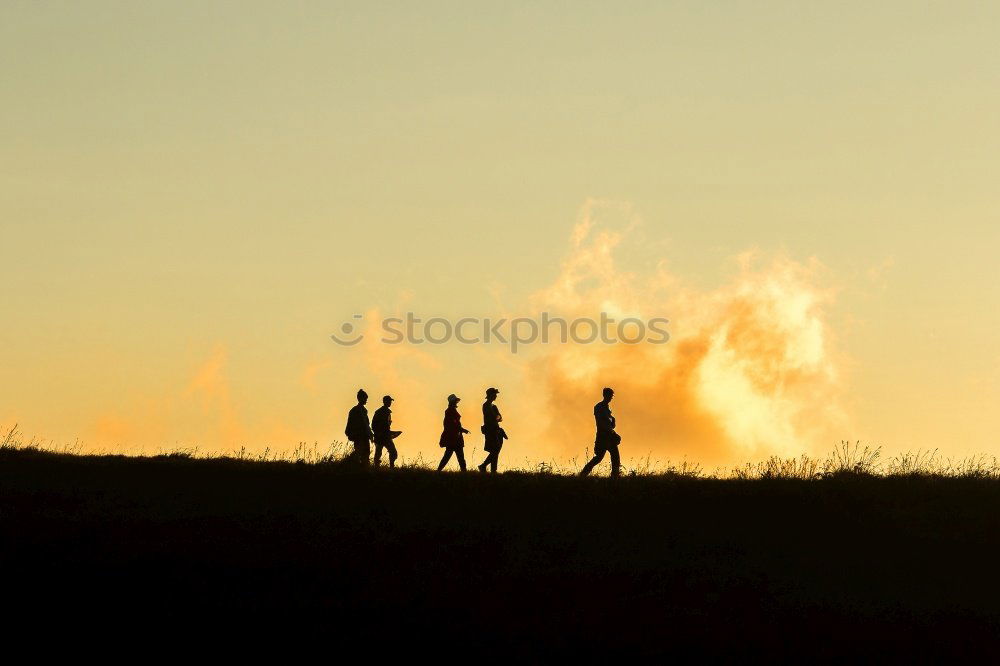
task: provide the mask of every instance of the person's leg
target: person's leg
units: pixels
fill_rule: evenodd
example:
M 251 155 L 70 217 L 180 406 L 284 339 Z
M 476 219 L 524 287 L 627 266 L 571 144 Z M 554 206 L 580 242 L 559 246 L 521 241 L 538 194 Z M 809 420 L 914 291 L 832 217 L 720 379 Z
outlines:
M 459 463 L 461 471 L 466 471 L 466 463 L 464 455 L 464 448 L 455 448 L 455 454 Z
M 611 464 L 611 477 L 617 477 L 620 475 L 620 453 L 617 445 L 609 448 Z
M 360 462 L 362 458 L 362 453 L 363 443 L 359 441 L 352 441 L 353 450 L 349 456 L 354 462 Z
M 494 459 L 496 454 L 493 452 L 487 452 L 487 457 L 483 461 L 478 467 L 481 472 L 485 472 L 486 470 L 491 464 Z
M 370 461 L 371 451 L 371 441 L 364 441 L 361 447 L 361 462 L 366 465 L 368 465 Z
M 389 464 L 390 468 L 394 467 L 398 456 L 396 448 L 394 442 L 390 441 L 386 443 L 386 448 L 388 452 L 389 460 Z
M 453 452 L 453 448 L 447 447 L 444 454 L 438 467 L 438 471 L 442 471 L 450 459 Z
M 383 448 L 382 442 L 376 442 L 373 464 L 377 468 L 380 464 Z
M 595 446 L 595 454 L 591 460 L 586 464 L 580 474 L 581 476 L 585 476 L 589 475 L 593 468 L 603 460 L 606 450 L 601 447 Z
M 498 463 L 499 451 L 495 451 L 490 454 L 489 458 L 491 470 L 491 473 L 496 473 L 497 471 Z
M 483 461 L 478 467 L 480 472 L 485 472 L 494 454 L 488 449 L 494 442 L 491 434 L 487 433 L 485 436 L 484 449 L 487 454 L 486 458 Z

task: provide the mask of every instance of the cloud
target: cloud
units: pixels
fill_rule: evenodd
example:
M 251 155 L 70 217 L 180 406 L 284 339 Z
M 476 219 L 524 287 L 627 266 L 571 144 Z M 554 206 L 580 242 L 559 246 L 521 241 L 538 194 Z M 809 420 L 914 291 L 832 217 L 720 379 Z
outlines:
M 301 385 L 312 394 L 316 394 L 320 391 L 317 382 L 317 377 L 323 372 L 333 367 L 334 363 L 332 358 L 327 357 L 312 360 L 303 369 L 300 375 L 299 381 Z
M 625 451 L 674 458 L 684 455 L 701 461 L 726 463 L 769 454 L 792 455 L 833 444 L 847 421 L 841 405 L 843 357 L 836 350 L 827 312 L 833 300 L 834 290 L 820 286 L 826 271 L 816 258 L 800 262 L 782 255 L 766 256 L 751 250 L 734 258 L 735 274 L 726 284 L 704 291 L 683 283 L 662 260 L 647 274 L 620 269 L 615 252 L 638 224 L 631 218 L 622 230 L 603 228 L 594 221 L 609 204 L 596 200 L 587 202 L 571 235 L 569 251 L 556 280 L 534 297 L 538 306 L 568 317 L 597 317 L 601 311 L 620 317 L 669 317 L 671 339 L 667 344 L 557 345 L 532 362 L 531 375 L 552 418 L 544 435 L 563 454 L 578 454 L 593 441 L 593 421 L 586 416 L 606 385 L 616 388 L 615 408 Z
M 86 451 L 103 451 L 110 446 L 117 451 L 140 452 L 166 450 L 179 447 L 195 447 L 208 451 L 229 451 L 247 441 L 249 429 L 243 424 L 233 399 L 227 374 L 228 352 L 226 345 L 217 344 L 205 360 L 197 365 L 185 385 L 159 394 L 127 396 L 119 405 L 105 410 L 94 418 L 86 432 L 87 439 L 82 443 Z M 253 432 L 262 432 L 258 427 Z
M 887 256 L 879 263 L 868 268 L 865 273 L 867 280 L 879 290 L 883 290 L 887 287 L 888 281 L 888 275 L 895 266 L 895 258 L 892 256 Z
M 308 427 L 341 438 L 343 420 L 358 387 L 367 388 L 376 405 L 382 393 L 394 394 L 396 422 L 407 432 L 402 449 L 407 458 L 419 453 L 435 456 L 444 396 L 454 390 L 468 398 L 466 415 L 473 431 L 479 416 L 475 404 L 486 383 L 504 382 L 502 406 L 512 437 L 507 455 L 531 460 L 576 457 L 592 446 L 594 425 L 590 412 L 603 386 L 613 386 L 624 456 L 685 457 L 709 464 L 731 464 L 770 454 L 823 453 L 849 429 L 843 404 L 846 362 L 828 321 L 836 291 L 828 286 L 829 272 L 815 257 L 803 260 L 751 250 L 732 258 L 730 276 L 714 288 L 697 287 L 673 270 L 662 255 L 641 264 L 634 253 L 649 255 L 654 249 L 643 237 L 643 224 L 628 204 L 590 199 L 582 208 L 557 276 L 523 303 L 512 302 L 502 285 L 491 289 L 499 315 L 536 317 L 543 311 L 566 319 L 601 316 L 670 319 L 668 344 L 535 344 L 516 356 L 499 344 L 468 347 L 381 344 L 383 312 L 374 308 L 363 315 L 364 338 L 358 345 L 307 361 L 288 387 L 249 387 L 256 392 L 300 390 L 302 399 L 244 414 L 234 397 L 229 377 L 230 359 L 228 346 L 218 343 L 177 389 L 148 399 L 134 398 L 94 419 L 90 434 L 102 445 L 197 446 L 206 451 L 226 452 L 242 445 L 291 449 Z M 413 293 L 403 293 L 394 310 L 412 309 Z
M 217 344 L 209 358 L 198 368 L 191 380 L 185 393 L 185 397 L 195 397 L 199 399 L 204 412 L 214 415 L 216 422 L 216 435 L 219 441 L 232 445 L 246 440 L 246 430 L 242 425 L 231 395 L 229 382 L 225 372 L 228 356 L 228 351 L 225 345 Z

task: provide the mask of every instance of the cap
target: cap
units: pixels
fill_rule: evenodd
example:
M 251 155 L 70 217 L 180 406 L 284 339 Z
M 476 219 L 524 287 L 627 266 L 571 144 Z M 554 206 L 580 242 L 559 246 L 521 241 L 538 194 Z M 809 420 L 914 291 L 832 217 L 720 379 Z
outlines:
M 450 402 L 456 402 L 460 401 L 460 398 L 453 393 L 449 395 L 447 399 L 449 403 Z
M 499 394 L 500 390 L 494 387 L 491 387 L 486 390 L 486 394 L 492 393 Z
M 386 395 L 382 397 L 383 402 L 387 400 L 390 401 L 394 401 L 394 397 L 393 399 L 390 395 Z

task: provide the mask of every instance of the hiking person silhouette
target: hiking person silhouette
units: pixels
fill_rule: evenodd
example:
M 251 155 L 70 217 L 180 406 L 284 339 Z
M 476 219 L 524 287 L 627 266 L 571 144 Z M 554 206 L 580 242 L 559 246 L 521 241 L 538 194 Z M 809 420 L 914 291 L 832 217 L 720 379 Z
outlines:
M 391 431 L 391 405 L 394 400 L 391 396 L 387 395 L 382 398 L 383 405 L 374 412 L 371 422 L 375 446 L 375 450 L 373 463 L 376 467 L 380 465 L 383 448 L 388 451 L 389 463 L 390 468 L 394 467 L 398 456 L 393 440 L 400 435 L 401 431 Z
M 622 438 L 615 431 L 616 421 L 610 409 L 610 404 L 615 392 L 610 388 L 603 388 L 603 400 L 593 408 L 596 425 L 596 433 L 594 449 L 594 456 L 584 467 L 580 473 L 581 476 L 587 476 L 597 464 L 603 460 L 606 452 L 610 453 L 611 467 L 611 477 L 620 477 L 620 456 L 618 448 Z
M 345 432 L 347 439 L 352 442 L 354 449 L 349 457 L 368 465 L 370 452 L 370 445 L 373 435 L 365 405 L 368 399 L 368 395 L 362 388 L 357 393 L 358 404 L 350 409 Z
M 482 404 L 483 418 L 482 432 L 484 436 L 484 448 L 489 454 L 485 460 L 478 467 L 479 471 L 485 473 L 488 465 L 493 473 L 497 473 L 498 457 L 506 435 L 505 431 L 499 425 L 503 418 L 494 402 L 499 394 L 499 389 L 491 387 L 486 390 L 486 401 Z
M 457 405 L 460 400 L 454 393 L 447 397 L 448 405 L 444 415 L 443 431 L 438 445 L 446 449 L 438 467 L 440 473 L 454 454 L 456 456 L 461 470 L 466 472 L 466 463 L 464 455 L 464 434 L 469 434 L 468 430 L 464 429 L 461 424 L 461 416 L 457 409 Z

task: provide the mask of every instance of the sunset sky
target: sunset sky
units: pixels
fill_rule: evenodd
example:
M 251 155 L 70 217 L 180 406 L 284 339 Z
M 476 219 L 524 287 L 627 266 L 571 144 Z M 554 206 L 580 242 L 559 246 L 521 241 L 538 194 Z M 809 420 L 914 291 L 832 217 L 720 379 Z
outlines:
M 614 386 L 624 456 L 727 465 L 771 455 L 824 454 L 842 439 L 883 446 L 887 452 L 938 448 L 944 456 L 1000 455 L 1000 196 L 1000 4 L 979 2 L 537 2 L 9 2 L 0 4 L 0 304 L 0 425 L 62 445 L 135 453 L 195 447 L 207 453 L 340 440 L 357 388 L 393 396 L 403 459 L 434 458 L 446 395 L 458 393 L 467 427 L 477 433 L 483 389 L 496 384 L 510 439 L 501 464 L 581 457 L 593 438 L 591 409 L 604 385 Z M 543 311 L 596 318 L 602 310 L 671 320 L 667 345 L 537 345 L 515 355 L 502 345 L 387 346 L 369 336 L 358 347 L 339 347 L 328 337 L 359 312 L 366 324 L 409 310 L 426 317 L 536 316 Z

